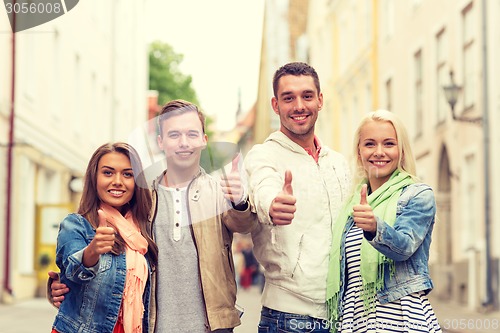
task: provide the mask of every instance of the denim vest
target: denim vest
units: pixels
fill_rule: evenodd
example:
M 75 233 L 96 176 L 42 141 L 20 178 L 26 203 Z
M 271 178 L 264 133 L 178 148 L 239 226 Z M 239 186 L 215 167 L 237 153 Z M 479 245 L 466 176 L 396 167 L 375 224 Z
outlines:
M 56 263 L 61 271 L 60 276 L 61 282 L 67 285 L 70 290 L 65 297 L 56 316 L 53 326 L 58 332 L 70 333 L 74 332 L 85 333 L 112 333 L 117 321 L 123 296 L 126 274 L 126 261 L 125 252 L 118 255 L 108 253 L 101 255 L 98 264 L 93 267 L 85 267 L 82 263 L 84 248 L 91 242 L 95 235 L 95 231 L 87 220 L 78 214 L 69 214 L 61 223 L 57 240 L 56 257 Z M 143 333 L 148 331 L 151 269 L 148 262 L 149 276 L 143 297 L 143 301 L 145 310 L 143 318 Z
M 429 274 L 428 260 L 432 232 L 435 220 L 436 206 L 432 189 L 426 184 L 419 183 L 410 185 L 404 188 L 397 203 L 396 220 L 392 227 L 377 217 L 377 230 L 375 234 L 364 233 L 365 237 L 373 247 L 395 262 L 395 274 L 391 276 L 389 267 L 384 268 L 384 288 L 377 293 L 377 298 L 382 304 L 391 302 L 409 294 L 423 290 L 426 294 L 434 287 Z M 346 274 L 345 267 L 345 260 L 341 259 L 341 284 L 339 302 L 339 315 L 343 311 L 341 302 L 345 289 Z M 345 240 L 347 234 L 354 224 L 353 218 L 350 216 L 342 235 L 342 258 L 345 258 Z

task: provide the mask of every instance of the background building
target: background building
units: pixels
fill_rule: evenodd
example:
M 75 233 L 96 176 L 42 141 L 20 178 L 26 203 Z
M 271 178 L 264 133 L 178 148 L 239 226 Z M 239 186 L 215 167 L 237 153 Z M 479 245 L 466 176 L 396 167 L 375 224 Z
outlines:
M 58 224 L 67 213 L 74 210 L 79 201 L 79 183 L 91 154 L 101 144 L 110 141 L 126 141 L 131 130 L 147 119 L 147 49 L 144 32 L 144 0 L 131 2 L 86 0 L 79 2 L 77 6 L 59 18 L 34 28 L 13 34 L 8 20 L 0 20 L 0 72 L 0 160 L 3 164 L 0 168 L 0 257 L 1 300 L 6 301 L 31 297 L 42 292 L 47 270 L 53 267 Z
M 499 170 L 499 158 L 500 133 L 493 130 L 498 126 L 500 111 L 499 68 L 500 45 L 497 41 L 500 21 L 500 2 L 484 0 L 320 0 L 308 1 L 308 8 L 300 10 L 301 19 L 293 19 L 301 25 L 306 17 L 305 29 L 298 35 L 287 15 L 293 10 L 294 1 L 267 1 L 261 64 L 261 76 L 254 133 L 256 142 L 260 142 L 273 129 L 277 128 L 270 104 L 272 74 L 281 65 L 290 61 L 307 61 L 317 69 L 321 79 L 325 105 L 318 118 L 317 131 L 324 143 L 340 151 L 352 160 L 352 135 L 360 119 L 366 112 L 381 108 L 397 113 L 404 121 L 409 131 L 417 161 L 418 176 L 434 188 L 438 209 L 430 260 L 432 276 L 436 286 L 434 295 L 473 309 L 498 307 L 500 246 L 494 240 L 500 236 L 500 213 L 494 204 L 499 199 L 500 178 L 494 170 Z M 454 72 L 455 84 L 462 88 L 454 105 L 455 117 L 443 92 L 443 86 L 450 86 L 450 71 Z M 295 50 L 289 40 L 290 36 L 296 36 Z

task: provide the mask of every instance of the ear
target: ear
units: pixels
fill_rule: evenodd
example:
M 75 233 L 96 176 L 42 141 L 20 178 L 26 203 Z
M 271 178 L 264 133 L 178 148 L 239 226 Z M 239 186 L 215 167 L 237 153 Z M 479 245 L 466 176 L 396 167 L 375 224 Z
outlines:
M 159 150 L 163 150 L 162 139 L 161 135 L 158 135 L 157 137 L 157 141 L 158 147 L 161 149 Z
M 203 139 L 202 142 L 203 140 L 202 150 L 206 148 L 208 143 L 208 135 L 206 134 L 203 135 Z
M 320 111 L 322 109 L 323 105 L 323 95 L 321 91 L 318 95 L 318 100 L 319 102 L 318 107 L 318 111 Z
M 272 97 L 271 102 L 272 107 L 275 113 L 279 115 L 279 110 L 278 101 L 276 97 Z

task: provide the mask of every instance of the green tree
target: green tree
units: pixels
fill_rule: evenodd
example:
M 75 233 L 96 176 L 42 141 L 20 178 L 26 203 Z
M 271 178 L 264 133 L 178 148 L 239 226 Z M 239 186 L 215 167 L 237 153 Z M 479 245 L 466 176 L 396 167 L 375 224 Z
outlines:
M 192 76 L 183 74 L 179 68 L 184 56 L 175 52 L 169 44 L 159 41 L 153 41 L 149 47 L 149 89 L 159 91 L 158 104 L 162 105 L 173 99 L 183 99 L 199 105 L 197 95 L 192 86 Z

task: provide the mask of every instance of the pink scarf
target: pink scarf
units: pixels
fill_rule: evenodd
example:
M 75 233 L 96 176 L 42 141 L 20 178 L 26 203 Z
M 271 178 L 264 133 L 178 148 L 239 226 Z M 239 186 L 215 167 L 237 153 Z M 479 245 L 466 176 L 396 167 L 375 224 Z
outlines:
M 123 296 L 122 307 L 122 318 L 125 333 L 137 333 L 142 332 L 142 321 L 144 310 L 144 306 L 142 300 L 146 282 L 149 274 L 147 264 L 144 255 L 147 251 L 148 245 L 147 240 L 142 236 L 138 227 L 134 220 L 130 210 L 124 217 L 114 208 L 101 202 L 101 209 L 106 213 L 108 223 L 117 230 L 126 243 L 125 251 L 127 271 Z

